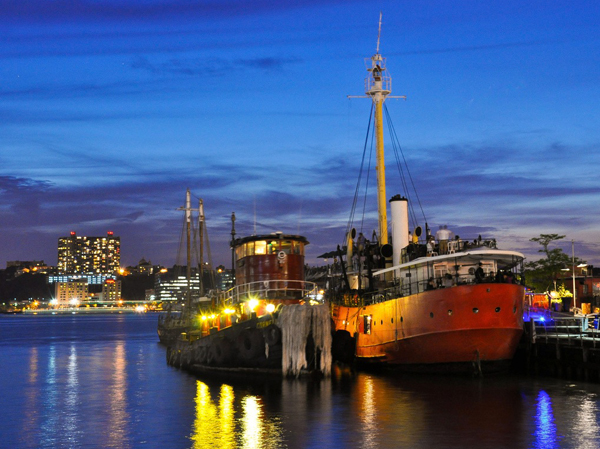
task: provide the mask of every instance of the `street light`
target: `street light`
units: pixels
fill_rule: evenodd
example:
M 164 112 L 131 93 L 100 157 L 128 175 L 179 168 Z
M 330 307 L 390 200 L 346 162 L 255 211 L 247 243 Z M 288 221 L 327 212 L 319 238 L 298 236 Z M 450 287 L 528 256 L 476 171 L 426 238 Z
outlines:
M 577 307 L 576 294 L 575 273 L 575 265 L 574 244 L 574 240 L 572 240 L 572 272 L 573 292 L 573 304 L 575 309 Z
M 575 309 L 577 307 L 576 294 L 575 272 L 575 259 L 574 244 L 574 240 L 572 240 L 572 271 L 573 293 L 573 304 Z M 579 268 L 587 267 L 587 264 L 583 263 L 580 264 L 576 266 Z

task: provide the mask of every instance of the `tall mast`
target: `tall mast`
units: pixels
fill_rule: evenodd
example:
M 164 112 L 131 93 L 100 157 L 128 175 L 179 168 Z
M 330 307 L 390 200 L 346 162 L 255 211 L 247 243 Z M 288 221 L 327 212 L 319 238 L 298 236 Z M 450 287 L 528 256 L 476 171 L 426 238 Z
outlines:
M 191 197 L 190 190 L 187 188 L 186 195 L 185 215 L 186 219 L 186 235 L 187 239 L 186 254 L 186 259 L 187 263 L 186 270 L 187 290 L 186 301 L 186 314 L 190 315 L 191 305 Z
M 388 98 L 401 98 L 406 99 L 406 96 L 388 96 L 391 92 L 391 77 L 386 73 L 385 60 L 379 52 L 382 19 L 382 15 L 380 11 L 379 25 L 376 52 L 370 59 L 370 68 L 368 63 L 369 59 L 366 58 L 368 75 L 365 80 L 365 92 L 367 96 L 371 98 L 375 106 L 376 159 L 377 183 L 378 187 L 377 194 L 379 229 L 379 241 L 380 245 L 388 245 L 387 202 L 386 192 L 385 169 L 383 121 L 382 109 L 384 101 Z
M 201 297 L 204 293 L 203 276 L 203 268 L 204 262 L 203 258 L 204 250 L 204 232 L 205 220 L 203 206 L 203 200 L 199 199 L 199 253 L 199 270 L 200 292 Z
M 366 89 L 366 94 L 371 97 L 375 105 L 376 158 L 377 183 L 378 187 L 377 193 L 379 225 L 379 237 L 380 245 L 388 244 L 387 207 L 385 175 L 384 139 L 383 128 L 382 105 L 386 98 L 391 92 L 391 78 L 388 76 L 384 76 L 385 66 L 385 61 L 379 53 L 379 47 L 381 31 L 381 24 L 382 14 L 380 15 L 376 54 L 371 57 L 371 68 L 366 69 L 371 73 L 367 80 Z
M 185 206 L 178 209 L 185 211 L 186 233 L 186 275 L 187 285 L 186 302 L 184 314 L 188 317 L 191 312 L 191 242 L 191 222 L 192 218 L 191 199 L 191 194 L 189 188 L 186 191 L 186 199 Z
M 236 218 L 234 212 L 232 212 L 231 219 L 232 224 L 231 235 L 231 247 L 232 251 L 231 258 L 232 281 L 236 280 L 235 279 L 235 234 L 236 236 L 235 227 L 235 222 Z

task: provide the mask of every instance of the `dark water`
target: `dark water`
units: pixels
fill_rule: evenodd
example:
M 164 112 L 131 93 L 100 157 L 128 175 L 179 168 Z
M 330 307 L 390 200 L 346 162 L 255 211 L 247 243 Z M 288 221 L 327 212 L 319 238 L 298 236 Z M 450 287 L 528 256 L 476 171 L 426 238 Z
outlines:
M 165 365 L 165 349 L 156 343 L 156 315 L 103 315 L 39 316 L 0 316 L 0 448 L 328 448 L 600 448 L 599 411 L 600 386 L 563 380 L 500 376 L 479 379 L 444 377 L 417 377 L 339 373 L 332 379 L 319 381 L 245 380 L 198 378 Z

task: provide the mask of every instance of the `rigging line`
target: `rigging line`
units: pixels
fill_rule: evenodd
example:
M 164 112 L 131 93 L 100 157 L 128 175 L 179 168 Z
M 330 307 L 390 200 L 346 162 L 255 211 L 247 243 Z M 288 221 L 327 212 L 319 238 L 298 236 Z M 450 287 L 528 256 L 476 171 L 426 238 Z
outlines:
M 391 141 L 398 170 L 400 175 L 402 187 L 406 196 L 410 198 L 410 193 L 402 165 L 399 158 L 398 151 L 398 144 L 391 131 L 390 132 Z M 386 118 L 388 124 L 388 128 L 391 129 L 390 122 L 391 119 L 387 113 Z
M 191 228 L 190 232 L 193 237 L 192 240 L 192 254 L 191 261 L 192 265 L 197 265 L 200 260 L 200 251 L 198 241 L 198 235 L 200 223 L 200 216 L 198 215 L 197 223 L 198 221 L 198 227 L 195 227 L 195 221 L 192 215 L 191 224 Z M 198 201 L 202 199 L 192 194 L 193 198 Z M 194 211 L 199 213 L 199 209 L 193 209 L 190 212 Z M 196 264 L 194 264 L 194 256 Z
M 387 110 L 386 111 L 386 119 L 388 126 L 390 136 L 396 162 L 399 173 L 402 186 L 405 196 L 410 199 L 411 195 L 408 186 L 404 172 L 398 153 L 398 148 L 399 144 L 397 140 L 397 136 L 392 133 L 391 118 Z M 408 202 L 410 221 L 411 219 L 414 228 L 417 224 L 416 215 L 414 211 L 413 201 Z
M 195 223 L 192 217 L 191 226 L 191 231 L 190 231 L 193 237 L 192 238 L 192 247 L 191 262 L 190 262 L 193 266 L 197 266 L 200 259 L 199 254 L 198 236 L 197 231 L 198 228 L 195 227 Z M 194 263 L 194 256 L 195 258 L 195 262 L 197 263 Z
M 176 260 L 176 265 L 177 265 L 181 266 L 180 261 L 181 263 L 181 254 L 183 243 L 184 238 L 184 234 L 186 234 L 186 222 L 185 215 L 184 213 L 184 218 L 182 222 L 182 227 L 181 229 L 179 242 Z
M 422 214 L 425 221 L 427 221 L 422 205 L 411 174 L 405 159 L 401 146 L 398 143 L 399 149 L 400 147 L 400 152 L 404 161 L 409 178 L 419 205 Z M 399 142 L 396 134 L 394 125 L 393 124 L 390 119 L 391 126 L 391 130 L 393 133 L 397 141 Z M 386 109 L 386 113 L 389 117 L 389 112 L 386 105 L 384 103 L 385 111 Z
M 371 168 L 371 164 L 373 152 L 373 146 L 375 135 L 374 131 L 371 135 L 371 148 L 369 154 L 369 158 L 367 170 L 367 178 L 365 184 L 365 188 L 363 204 L 363 209 L 362 214 L 360 231 L 362 232 L 364 228 L 364 222 L 366 210 L 367 198 L 369 183 Z
M 346 235 L 347 235 L 351 228 L 353 222 L 357 204 L 364 164 L 367 145 L 370 132 L 371 125 L 373 114 L 373 103 L 371 106 L 371 111 L 369 117 L 369 121 L 363 150 L 363 154 L 358 178 L 353 200 L 353 202 L 349 219 L 346 229 Z M 343 239 L 347 239 L 345 235 Z
M 206 218 L 203 224 L 204 234 L 206 238 L 206 244 L 208 263 L 208 267 L 210 271 L 210 275 L 211 285 L 213 289 L 216 284 L 215 279 L 215 274 L 213 268 L 212 258 L 209 240 L 208 235 L 208 230 L 206 224 Z
M 412 199 L 411 191 L 409 188 L 407 181 L 407 177 L 404 172 L 400 159 L 398 152 L 399 143 L 392 137 L 393 148 L 396 161 L 400 174 L 401 172 L 402 183 L 406 196 L 409 200 L 408 204 L 409 218 L 413 228 L 417 226 L 418 222 L 417 215 L 415 211 L 415 203 Z

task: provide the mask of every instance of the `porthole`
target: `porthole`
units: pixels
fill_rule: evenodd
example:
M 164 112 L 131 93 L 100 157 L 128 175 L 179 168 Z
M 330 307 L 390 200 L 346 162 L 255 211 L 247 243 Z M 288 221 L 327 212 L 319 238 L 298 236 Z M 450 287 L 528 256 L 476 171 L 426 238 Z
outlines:
M 448 310 L 448 315 L 451 316 L 452 316 L 453 312 L 452 310 Z
M 430 312 L 430 318 L 433 318 L 434 316 L 433 312 Z
M 403 321 L 403 317 L 401 316 L 400 322 L 402 323 Z
M 383 325 L 383 320 L 382 321 L 381 319 L 380 324 Z
M 394 319 L 392 316 L 391 321 L 392 325 L 394 323 Z
M 477 308 L 473 308 L 473 313 L 475 313 L 475 314 L 479 312 L 479 309 Z
M 496 313 L 500 312 L 501 308 L 500 307 L 496 307 L 495 310 Z

